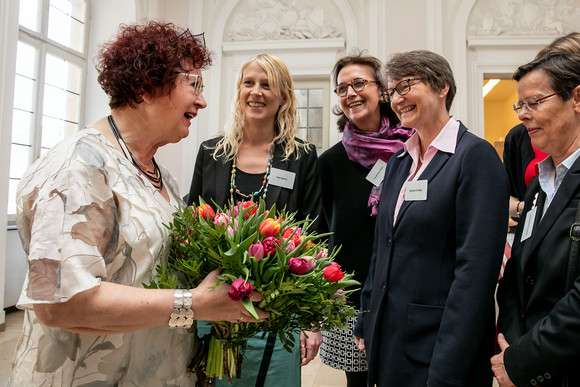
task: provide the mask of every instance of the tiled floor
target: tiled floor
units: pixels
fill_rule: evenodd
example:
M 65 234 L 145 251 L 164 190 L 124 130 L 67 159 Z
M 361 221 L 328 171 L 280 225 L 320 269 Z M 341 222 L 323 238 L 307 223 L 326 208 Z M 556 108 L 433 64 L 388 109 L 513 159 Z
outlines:
M 0 387 L 6 387 L 11 370 L 12 354 L 21 330 L 22 321 L 24 312 L 20 311 L 6 313 L 6 328 L 5 332 L 0 332 Z M 322 364 L 318 356 L 309 364 L 302 368 L 302 387 L 342 387 L 346 386 L 346 379 L 343 372 L 334 369 Z

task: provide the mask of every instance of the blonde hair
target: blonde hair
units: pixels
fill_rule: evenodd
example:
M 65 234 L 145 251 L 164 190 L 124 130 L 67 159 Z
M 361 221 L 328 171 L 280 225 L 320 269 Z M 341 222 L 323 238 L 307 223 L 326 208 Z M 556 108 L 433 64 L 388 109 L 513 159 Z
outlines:
M 274 127 L 275 135 L 272 144 L 284 144 L 284 160 L 289 159 L 295 152 L 297 160 L 299 156 L 299 149 L 302 148 L 308 151 L 308 141 L 296 141 L 297 127 L 297 104 L 291 75 L 286 65 L 277 57 L 267 54 L 260 54 L 249 59 L 242 65 L 239 71 L 236 84 L 236 96 L 232 104 L 232 113 L 226 126 L 226 130 L 216 145 L 213 155 L 215 160 L 222 155 L 231 160 L 236 154 L 243 139 L 244 118 L 240 103 L 240 87 L 242 83 L 245 69 L 249 64 L 255 62 L 266 71 L 271 90 L 285 101 L 276 114 Z
M 560 52 L 572 54 L 580 54 L 580 33 L 576 32 L 572 32 L 564 36 L 558 37 L 547 46 L 538 52 L 538 53 L 534 59 L 538 59 L 550 53 L 556 52 Z

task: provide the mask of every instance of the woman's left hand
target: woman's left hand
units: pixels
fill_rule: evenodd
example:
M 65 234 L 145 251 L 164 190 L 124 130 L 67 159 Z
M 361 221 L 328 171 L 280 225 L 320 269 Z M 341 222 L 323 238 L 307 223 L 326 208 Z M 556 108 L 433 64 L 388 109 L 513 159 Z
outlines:
M 300 333 L 300 352 L 302 361 L 300 365 L 303 366 L 307 365 L 308 363 L 316 357 L 317 353 L 322 341 L 322 335 L 320 331 L 316 332 L 307 331 Z

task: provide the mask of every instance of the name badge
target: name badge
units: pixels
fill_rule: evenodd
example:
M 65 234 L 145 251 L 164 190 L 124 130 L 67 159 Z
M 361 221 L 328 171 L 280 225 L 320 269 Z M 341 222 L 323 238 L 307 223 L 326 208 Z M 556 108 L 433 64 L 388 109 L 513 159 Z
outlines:
M 378 186 L 383 181 L 386 169 L 387 164 L 384 160 L 378 159 L 377 161 L 366 177 L 366 181 L 367 180 L 373 184 L 374 186 Z
M 269 184 L 271 185 L 278 186 L 289 189 L 293 189 L 296 174 L 293 172 L 283 170 L 276 168 L 271 168 L 269 179 Z
M 427 194 L 428 180 L 418 180 L 416 181 L 409 181 L 405 183 L 405 201 L 425 201 L 427 198 Z
M 531 209 L 526 215 L 526 217 L 520 241 L 522 242 L 529 238 L 532 234 L 533 228 L 535 222 L 535 218 L 537 213 L 537 204 L 538 194 L 540 193 L 537 193 L 534 200 L 533 205 Z

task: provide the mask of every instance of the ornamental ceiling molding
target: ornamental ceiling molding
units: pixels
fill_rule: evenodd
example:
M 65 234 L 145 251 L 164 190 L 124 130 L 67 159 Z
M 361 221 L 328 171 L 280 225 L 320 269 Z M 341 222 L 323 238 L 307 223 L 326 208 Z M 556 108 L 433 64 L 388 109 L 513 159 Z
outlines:
M 469 37 L 544 36 L 561 36 L 571 32 L 580 30 L 580 8 L 577 0 L 479 0 L 474 6 L 470 14 L 467 33 Z
M 335 39 L 343 37 L 343 33 L 335 27 L 332 16 L 339 14 L 334 10 L 330 10 L 322 6 L 312 5 L 313 1 L 307 2 L 303 0 L 255 0 L 249 1 L 245 0 L 238 4 L 229 24 L 229 29 L 226 36 L 226 40 L 231 42 L 273 40 Z M 320 4 L 329 5 L 328 1 Z

